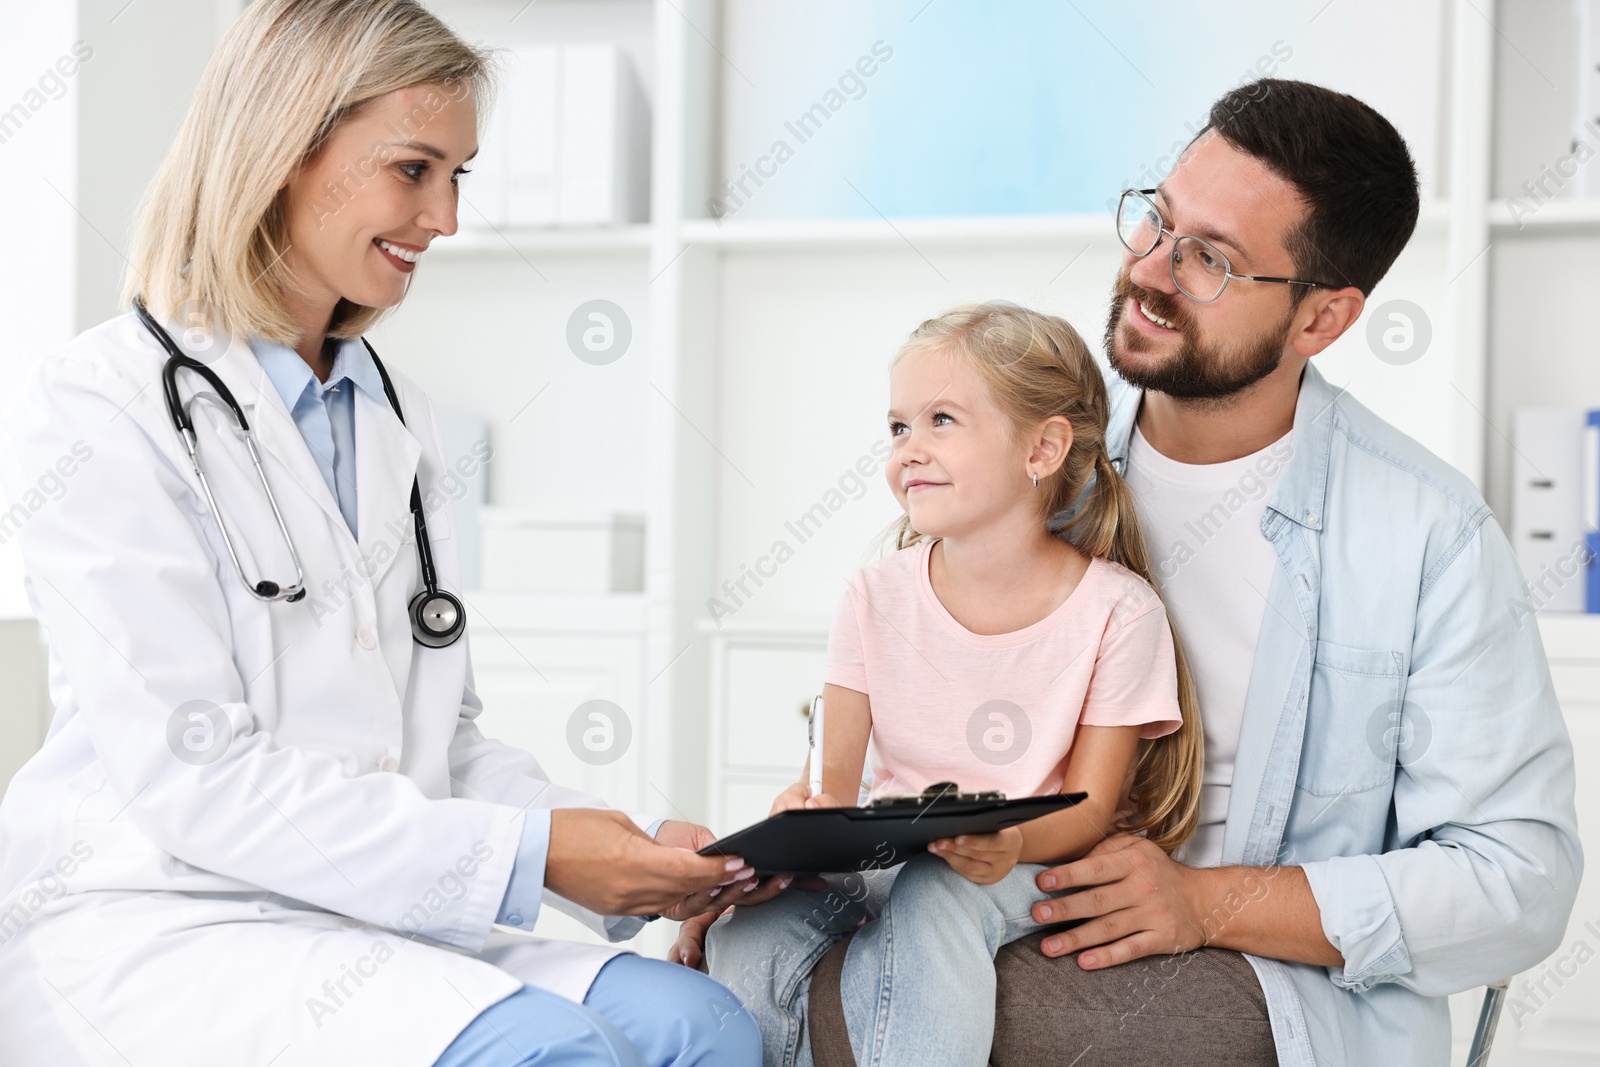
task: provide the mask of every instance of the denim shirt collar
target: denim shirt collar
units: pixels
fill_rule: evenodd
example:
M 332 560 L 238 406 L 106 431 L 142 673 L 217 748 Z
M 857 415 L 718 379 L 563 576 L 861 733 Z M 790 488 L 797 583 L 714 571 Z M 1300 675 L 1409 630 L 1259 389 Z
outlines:
M 1346 390 L 1333 388 L 1311 362 L 1303 370 L 1293 423 L 1293 454 L 1266 506 L 1285 518 L 1307 528 L 1320 531 L 1326 522 L 1325 503 L 1338 400 Z M 1143 400 L 1143 391 L 1130 385 L 1113 373 L 1111 377 L 1111 407 L 1106 438 L 1108 453 L 1117 472 L 1125 474 L 1130 438 Z

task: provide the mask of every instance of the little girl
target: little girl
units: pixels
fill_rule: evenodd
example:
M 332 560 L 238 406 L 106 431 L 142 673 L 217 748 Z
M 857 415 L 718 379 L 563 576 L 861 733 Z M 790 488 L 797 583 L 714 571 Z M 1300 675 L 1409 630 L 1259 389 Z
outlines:
M 925 855 L 886 857 L 881 868 L 829 879 L 832 893 L 793 889 L 767 903 L 735 910 L 708 931 L 705 954 L 710 973 L 738 993 L 760 1021 L 767 1064 L 810 1062 L 804 1013 L 811 969 L 831 945 L 854 928 L 840 983 L 850 1037 L 859 1064 L 986 1064 L 994 1026 L 994 955 L 1001 945 L 1040 928 L 1030 908 L 1045 897 L 1034 880 L 1045 867 L 1078 857 L 1119 827 L 1144 833 L 1168 851 L 1184 842 L 1197 822 L 1203 742 L 1192 689 L 1150 572 L 1128 489 L 1112 466 L 1103 443 L 1109 409 L 1103 380 L 1083 340 L 1066 321 L 1003 302 L 960 307 L 919 326 L 891 363 L 888 484 L 905 512 L 892 532 L 896 551 L 854 574 L 838 605 L 828 642 L 823 795 L 810 797 L 806 773 L 777 799 L 772 811 L 856 802 L 870 734 L 875 747 L 870 797 L 920 792 L 932 782 L 953 781 L 964 791 L 1000 790 L 1010 797 L 1086 791 L 1078 806 L 993 834 L 936 841 Z

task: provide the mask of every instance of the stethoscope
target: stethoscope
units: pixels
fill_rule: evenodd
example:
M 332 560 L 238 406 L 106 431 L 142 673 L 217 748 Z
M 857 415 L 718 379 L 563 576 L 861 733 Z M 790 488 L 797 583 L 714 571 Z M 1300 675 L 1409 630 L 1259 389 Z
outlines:
M 259 600 L 297 602 L 306 595 L 301 561 L 266 476 L 249 424 L 231 391 L 207 365 L 184 354 L 163 327 L 150 315 L 141 298 L 133 303 L 139 318 L 170 356 L 163 369 L 163 387 L 170 418 L 183 441 L 237 574 L 249 592 Z M 176 384 L 177 371 L 182 368 L 198 372 L 214 389 L 216 393 L 196 392 L 188 403 L 200 400 L 230 409 L 234 416 L 295 569 L 295 581 L 286 587 L 265 579 L 254 583 L 247 577 L 219 509 L 197 451 L 197 439 L 188 407 L 180 401 Z M 438 587 L 418 481 L 414 476 L 410 499 L 419 561 L 424 588 L 407 606 L 414 638 L 422 646 L 437 648 L 452 644 L 464 633 L 466 617 L 461 600 Z M 404 426 L 405 419 L 389 375 L 370 343 L 362 339 L 380 375 L 387 400 Z

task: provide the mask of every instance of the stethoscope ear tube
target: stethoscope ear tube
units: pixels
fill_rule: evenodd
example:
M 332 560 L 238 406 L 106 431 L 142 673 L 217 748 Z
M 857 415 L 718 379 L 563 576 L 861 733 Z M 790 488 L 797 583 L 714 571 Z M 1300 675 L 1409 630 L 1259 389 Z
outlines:
M 193 451 L 193 423 L 186 409 L 182 404 L 176 386 L 176 377 L 178 369 L 190 369 L 202 375 L 231 410 L 244 433 L 249 434 L 250 430 L 244 414 L 231 392 L 216 374 L 207 366 L 184 353 L 161 325 L 155 321 L 141 298 L 134 298 L 134 309 L 143 324 L 168 353 L 169 358 L 163 369 L 163 390 L 170 417 Z
M 253 596 L 262 601 L 297 601 L 305 596 L 303 567 L 267 478 L 247 420 L 229 388 L 210 368 L 184 354 L 149 312 L 141 298 L 135 298 L 134 307 L 139 319 L 169 355 L 163 369 L 163 389 L 170 417 L 183 442 L 236 572 L 242 583 Z M 257 474 L 295 568 L 295 581 L 286 589 L 269 580 L 252 582 L 245 572 L 199 456 L 193 422 L 177 391 L 176 375 L 179 368 L 198 372 L 215 389 L 215 397 L 227 405 L 236 420 Z
M 169 355 L 162 374 L 163 390 L 170 418 L 183 441 L 234 567 L 247 590 L 259 600 L 297 602 L 305 597 L 304 576 L 299 557 L 264 470 L 249 423 L 229 388 L 211 368 L 185 354 L 149 311 L 141 298 L 134 298 L 134 308 L 141 322 Z M 236 421 L 296 571 L 294 583 L 286 588 L 266 579 L 254 583 L 246 576 L 200 460 L 192 417 L 177 392 L 176 375 L 181 368 L 199 373 L 215 389 L 215 397 L 227 405 Z M 439 589 L 425 519 L 418 479 L 414 476 L 410 500 L 424 590 L 413 599 L 408 607 L 414 640 L 427 647 L 444 647 L 454 643 L 465 630 L 465 610 L 459 598 Z M 386 369 L 369 342 L 363 341 L 382 380 L 386 397 L 403 426 L 406 420 Z M 193 398 L 213 399 L 202 392 Z

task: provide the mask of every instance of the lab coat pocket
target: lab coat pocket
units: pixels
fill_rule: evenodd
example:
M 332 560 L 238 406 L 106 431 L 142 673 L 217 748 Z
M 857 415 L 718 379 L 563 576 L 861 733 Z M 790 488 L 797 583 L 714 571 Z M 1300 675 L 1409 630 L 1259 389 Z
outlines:
M 1346 796 L 1393 784 L 1399 731 L 1391 728 L 1391 720 L 1399 711 L 1404 690 L 1401 655 L 1396 651 L 1359 649 L 1318 640 L 1312 673 L 1304 741 L 1297 787 L 1310 795 L 1322 797 Z

